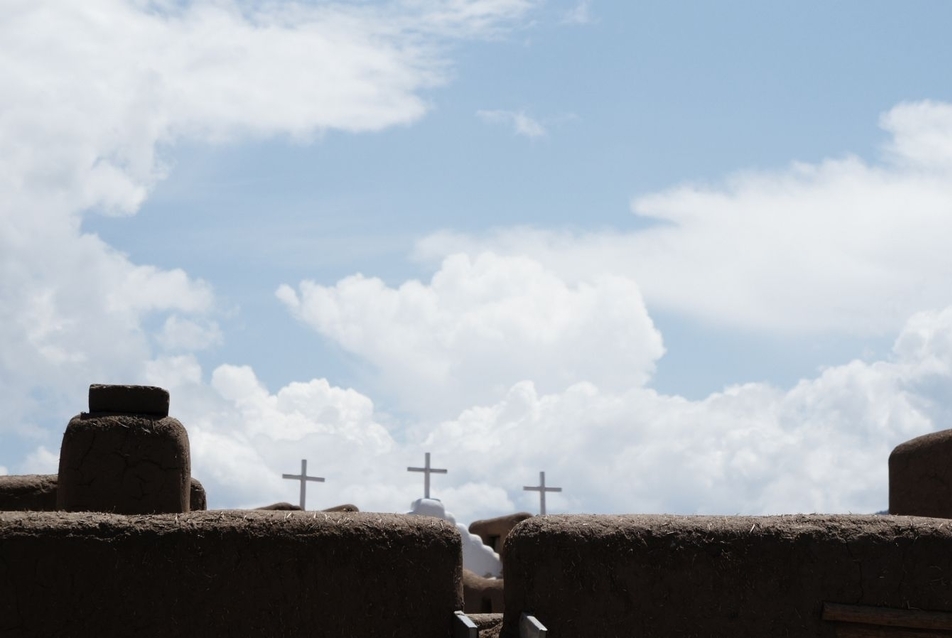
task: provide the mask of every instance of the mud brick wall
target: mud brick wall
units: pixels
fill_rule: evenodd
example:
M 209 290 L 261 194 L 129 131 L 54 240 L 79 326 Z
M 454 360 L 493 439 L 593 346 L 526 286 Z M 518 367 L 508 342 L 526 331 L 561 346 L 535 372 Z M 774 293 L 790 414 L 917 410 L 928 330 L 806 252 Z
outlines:
M 429 517 L 355 513 L 218 511 L 134 516 L 76 512 L 0 512 L 0 636 L 79 636 L 116 637 L 271 636 L 280 637 L 405 636 L 409 638 L 449 638 L 454 610 L 461 609 L 461 541 L 456 528 Z
M 53 511 L 57 509 L 57 495 L 58 475 L 54 474 L 44 475 L 24 475 L 0 476 L 0 511 Z M 190 511 L 207 510 L 207 497 L 203 486 L 196 478 L 190 478 Z
M 0 476 L 0 511 L 48 511 L 56 509 L 57 474 L 51 475 L 28 475 Z
M 550 635 L 565 638 L 599 636 L 804 636 L 835 636 L 834 627 L 821 619 L 823 601 L 952 612 L 952 521 L 928 518 L 881 516 L 688 517 L 684 516 L 536 516 L 514 527 L 506 542 L 504 637 L 517 637 L 519 613 L 532 613 L 547 627 Z

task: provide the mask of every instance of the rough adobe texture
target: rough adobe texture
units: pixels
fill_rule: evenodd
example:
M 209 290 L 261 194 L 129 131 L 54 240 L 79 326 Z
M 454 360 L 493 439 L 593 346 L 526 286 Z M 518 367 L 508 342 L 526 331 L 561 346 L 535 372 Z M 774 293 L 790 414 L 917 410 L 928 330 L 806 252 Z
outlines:
M 915 438 L 896 447 L 889 457 L 889 511 L 893 514 L 952 518 L 952 430 L 944 430 Z
M 504 637 L 517 637 L 520 612 L 534 613 L 554 637 L 565 638 L 596 636 L 835 636 L 833 625 L 820 620 L 823 601 L 952 612 L 952 521 L 911 517 L 867 516 L 698 517 L 633 516 L 535 516 L 513 529 L 506 542 Z
M 0 511 L 56 511 L 58 477 L 55 473 L 45 475 L 22 475 L 0 476 Z M 190 511 L 196 511 L 207 509 L 206 493 L 201 483 L 193 477 L 190 481 Z
M 434 518 L 383 514 L 235 511 L 217 511 L 175 515 L 125 516 L 97 513 L 0 513 L 0 636 L 191 637 L 195 636 L 360 637 L 449 638 L 454 610 L 461 608 L 461 540 L 455 527 Z
M 207 496 L 204 487 L 198 480 L 191 476 L 189 483 L 189 511 L 202 511 L 207 510 Z
M 276 503 L 256 508 L 254 510 L 275 511 L 302 511 L 300 506 L 285 502 L 278 502 Z M 355 505 L 349 504 L 344 504 L 317 511 L 330 512 L 358 512 L 359 510 Z
M 68 511 L 95 511 L 127 514 L 178 513 L 188 512 L 190 508 L 190 462 L 188 438 L 185 429 L 179 421 L 170 417 L 160 418 L 137 415 L 82 414 L 72 418 L 64 434 L 60 456 L 57 508 Z
M 0 476 L 0 511 L 47 511 L 56 509 L 57 475 L 20 475 L 18 476 Z
M 162 417 L 168 416 L 169 412 L 170 399 L 169 392 L 163 388 L 151 386 L 117 385 L 110 385 L 92 384 L 89 389 L 89 412 L 94 413 L 108 413 L 139 414 Z

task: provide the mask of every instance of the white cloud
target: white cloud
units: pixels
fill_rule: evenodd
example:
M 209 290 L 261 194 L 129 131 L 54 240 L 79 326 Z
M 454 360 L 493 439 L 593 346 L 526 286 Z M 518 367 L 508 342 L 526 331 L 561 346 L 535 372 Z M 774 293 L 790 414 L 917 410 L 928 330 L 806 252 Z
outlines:
M 474 258 L 461 254 L 448 257 L 429 283 L 409 281 L 397 288 L 388 288 L 382 281 L 353 275 L 328 288 L 305 280 L 296 291 L 284 284 L 276 293 L 296 317 L 345 349 L 365 359 L 378 369 L 383 387 L 419 414 L 439 414 L 496 398 L 512 384 L 528 378 L 549 392 L 586 379 L 611 390 L 645 383 L 663 352 L 662 340 L 648 316 L 637 285 L 630 279 L 606 275 L 570 284 L 530 259 L 484 253 Z
M 571 282 L 606 272 L 636 279 L 649 306 L 691 315 L 703 321 L 774 333 L 836 332 L 863 335 L 886 335 L 897 331 L 908 316 L 924 308 L 944 307 L 951 302 L 952 256 L 945 238 L 952 236 L 952 161 L 952 106 L 925 102 L 899 105 L 881 118 L 892 137 L 883 164 L 869 164 L 853 156 L 815 164 L 796 163 L 783 170 L 738 173 L 719 186 L 684 185 L 633 199 L 634 213 L 658 222 L 651 227 L 633 232 L 576 233 L 518 228 L 503 229 L 482 237 L 438 233 L 420 242 L 418 255 L 438 260 L 449 254 L 490 250 L 505 254 L 530 256 Z
M 58 451 L 52 451 L 43 446 L 39 446 L 24 459 L 18 469 L 20 474 L 57 474 L 59 465 L 59 455 Z
M 177 315 L 170 315 L 166 320 L 161 331 L 157 336 L 157 340 L 164 350 L 195 351 L 221 344 L 223 340 L 223 336 L 217 323 L 205 321 L 201 322 L 182 318 Z
M 593 19 L 591 15 L 591 0 L 579 0 L 575 7 L 565 13 L 561 20 L 563 24 L 576 25 L 582 25 L 589 24 Z
M 489 110 L 479 110 L 476 114 L 480 119 L 488 123 L 507 125 L 511 127 L 516 135 L 532 138 L 537 138 L 547 135 L 547 129 L 538 121 L 529 116 L 523 111 Z
M 896 163 L 920 169 L 945 171 L 952 170 L 952 104 L 927 101 L 902 103 L 880 117 L 880 126 L 892 135 L 892 141 L 887 147 Z

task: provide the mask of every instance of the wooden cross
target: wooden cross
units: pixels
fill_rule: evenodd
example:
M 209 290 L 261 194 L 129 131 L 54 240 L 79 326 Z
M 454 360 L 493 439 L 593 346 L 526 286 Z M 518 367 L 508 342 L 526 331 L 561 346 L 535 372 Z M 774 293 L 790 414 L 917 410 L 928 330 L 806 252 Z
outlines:
M 285 474 L 281 475 L 285 479 L 300 480 L 300 506 L 301 510 L 305 510 L 306 486 L 306 481 L 325 482 L 325 479 L 321 477 L 313 477 L 307 476 L 306 470 L 307 466 L 307 461 L 304 459 L 301 460 L 301 475 Z
M 448 469 L 435 469 L 430 467 L 430 452 L 425 452 L 425 466 L 422 468 L 412 467 L 408 467 L 408 471 L 413 472 L 423 472 L 425 477 L 424 484 L 424 498 L 430 499 L 430 474 L 435 473 L 444 474 L 448 473 Z
M 562 487 L 546 487 L 545 482 L 545 471 L 540 471 L 540 486 L 524 486 L 524 491 L 536 491 L 540 492 L 540 515 L 546 515 L 546 492 L 562 492 Z

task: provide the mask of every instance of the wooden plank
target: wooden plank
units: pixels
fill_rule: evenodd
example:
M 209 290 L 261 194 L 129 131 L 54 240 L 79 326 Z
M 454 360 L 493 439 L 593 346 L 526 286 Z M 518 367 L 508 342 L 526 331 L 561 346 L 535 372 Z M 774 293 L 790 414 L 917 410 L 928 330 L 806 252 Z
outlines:
M 851 623 L 887 627 L 952 631 L 952 612 L 941 612 L 843 604 L 826 602 L 823 607 L 823 619 L 829 621 Z
M 923 629 L 912 629 L 897 627 L 880 627 L 869 625 L 846 623 L 836 624 L 836 638 L 947 638 L 952 637 L 952 632 Z

